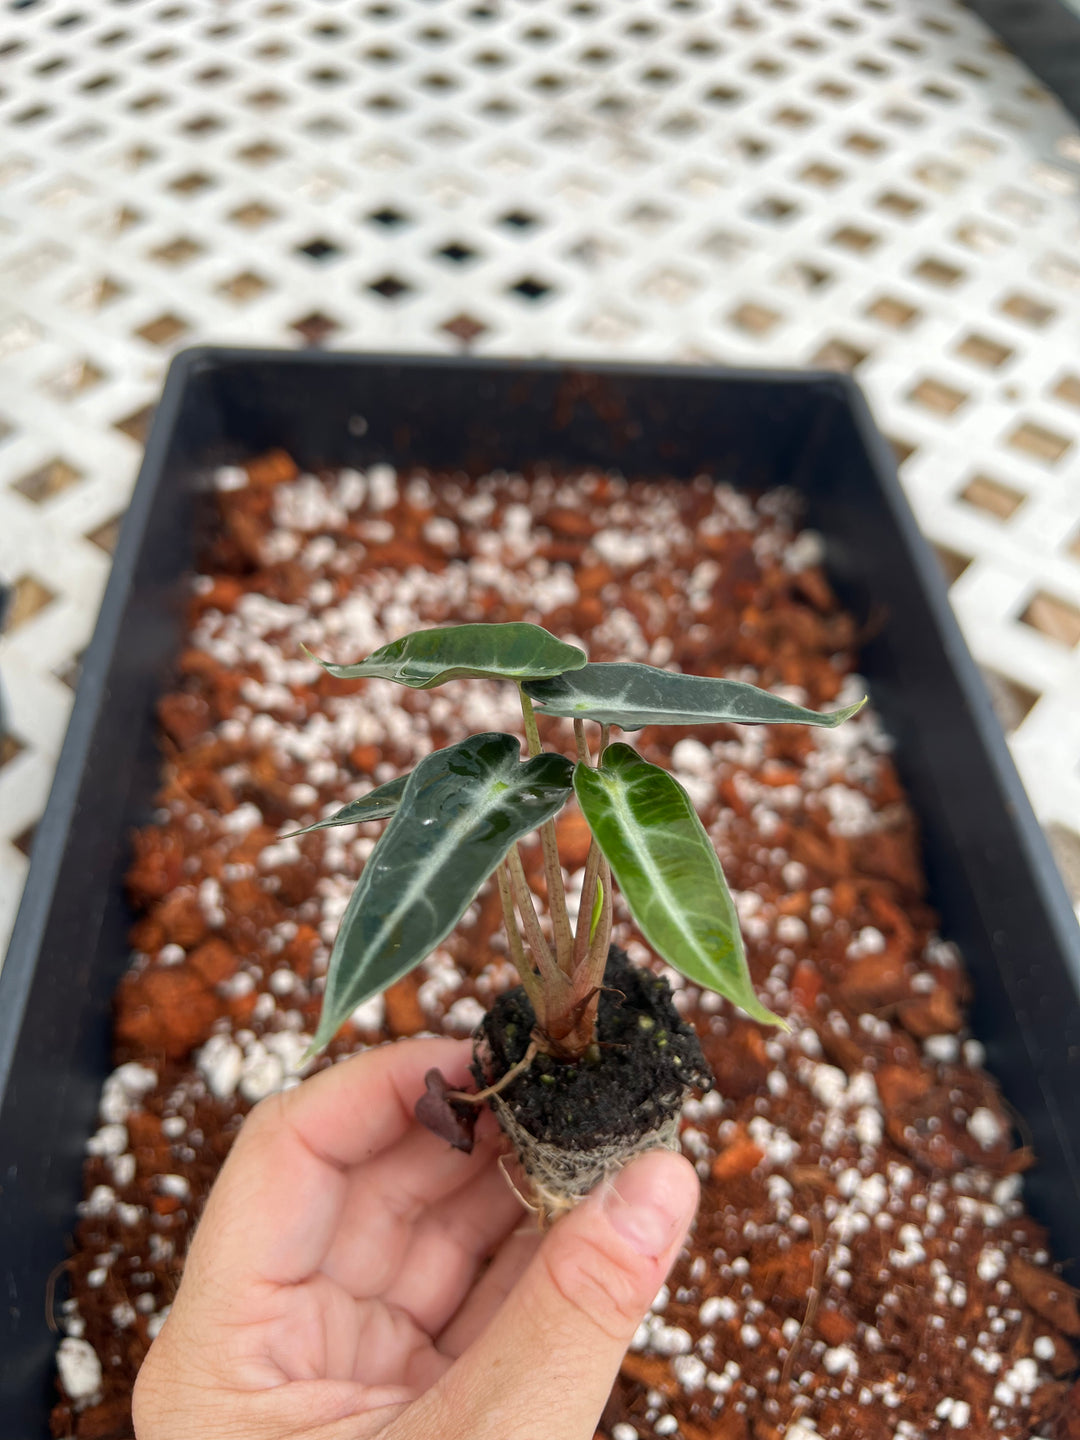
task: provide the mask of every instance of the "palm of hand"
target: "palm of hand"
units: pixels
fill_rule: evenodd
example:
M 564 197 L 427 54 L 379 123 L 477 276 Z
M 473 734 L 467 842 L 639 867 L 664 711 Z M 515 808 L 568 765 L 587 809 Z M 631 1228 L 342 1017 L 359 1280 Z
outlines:
M 136 1423 L 164 1436 L 160 1416 L 169 1412 L 170 1375 L 195 1365 L 208 1403 L 207 1428 L 193 1428 L 189 1394 L 175 1436 L 289 1434 L 282 1426 L 292 1412 L 297 1431 L 335 1435 L 346 1421 L 350 1438 L 377 1435 L 438 1380 L 484 1328 L 536 1248 L 533 1235 L 512 1236 L 522 1210 L 498 1168 L 496 1139 L 482 1123 L 475 1152 L 465 1157 L 413 1123 L 409 1099 L 423 1084 L 398 1053 L 353 1100 L 331 1071 L 324 1086 L 308 1085 L 303 1100 L 275 1096 L 248 1122 L 216 1187 L 192 1248 L 175 1308 L 141 1375 L 136 1394 Z M 440 1055 L 424 1046 L 422 1064 L 440 1063 L 455 1084 L 465 1080 L 465 1047 L 446 1041 Z M 170 1363 L 170 1349 L 179 1349 L 182 1364 Z

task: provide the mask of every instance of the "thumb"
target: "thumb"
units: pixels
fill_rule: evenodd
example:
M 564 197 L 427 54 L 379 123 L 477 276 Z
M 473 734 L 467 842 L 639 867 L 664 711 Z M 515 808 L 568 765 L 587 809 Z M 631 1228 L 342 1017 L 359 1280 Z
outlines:
M 642 1317 L 672 1266 L 695 1212 L 700 1194 L 696 1174 L 685 1157 L 657 1150 L 635 1159 L 610 1183 L 600 1187 L 552 1228 L 523 1276 L 485 1331 L 437 1386 L 449 1414 L 462 1416 L 461 1435 L 509 1440 L 590 1440 L 628 1345 Z

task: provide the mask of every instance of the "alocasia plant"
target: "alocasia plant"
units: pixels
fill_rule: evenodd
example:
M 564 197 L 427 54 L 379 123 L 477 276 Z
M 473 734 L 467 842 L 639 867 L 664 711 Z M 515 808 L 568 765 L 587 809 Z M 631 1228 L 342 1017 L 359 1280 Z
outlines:
M 321 1018 L 313 1049 L 323 1048 L 357 1007 L 417 966 L 450 933 L 490 875 L 497 877 L 510 954 L 537 1019 L 537 1044 L 552 1056 L 571 1061 L 585 1055 L 593 1041 L 597 1003 L 610 944 L 614 878 L 641 933 L 661 958 L 697 984 L 718 992 L 762 1023 L 783 1023 L 759 1002 L 752 987 L 734 905 L 715 852 L 685 790 L 670 773 L 648 762 L 626 743 L 609 743 L 612 726 L 630 732 L 650 724 L 786 723 L 834 727 L 854 714 L 862 703 L 822 715 L 743 682 L 674 673 L 637 663 L 590 664 L 581 650 L 528 623 L 466 625 L 421 631 L 394 641 L 355 665 L 320 664 L 337 678 L 380 677 L 422 690 L 470 676 L 506 680 L 519 688 L 528 752 L 523 760 L 517 736 L 482 733 L 427 756 L 410 775 L 391 781 L 302 832 L 390 817 L 346 909 L 330 959 Z M 592 836 L 575 930 L 568 919 L 553 818 L 575 794 Z M 542 933 L 517 843 L 539 829 L 546 875 L 552 943 Z M 534 709 L 574 721 L 577 761 L 542 751 Z M 584 722 L 600 725 L 597 755 L 590 753 Z

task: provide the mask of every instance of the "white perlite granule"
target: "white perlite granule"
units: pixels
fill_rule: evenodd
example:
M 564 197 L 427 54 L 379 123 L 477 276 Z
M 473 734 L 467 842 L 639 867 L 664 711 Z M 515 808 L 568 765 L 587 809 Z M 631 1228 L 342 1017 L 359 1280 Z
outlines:
M 61 1382 L 66 1393 L 76 1407 L 81 1408 L 100 1397 L 102 1381 L 102 1367 L 94 1347 L 84 1340 L 68 1336 L 61 1341 L 57 1353 L 57 1361 Z

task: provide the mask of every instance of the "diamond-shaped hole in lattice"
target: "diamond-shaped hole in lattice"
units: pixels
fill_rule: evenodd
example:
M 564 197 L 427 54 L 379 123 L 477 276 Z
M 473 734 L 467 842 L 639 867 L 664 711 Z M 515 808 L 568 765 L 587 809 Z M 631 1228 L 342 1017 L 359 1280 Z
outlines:
M 331 335 L 341 328 L 340 324 L 322 312 L 316 310 L 292 322 L 290 327 L 310 346 L 315 347 L 322 345 Z
M 927 257 L 916 263 L 911 273 L 928 284 L 943 288 L 953 287 L 966 277 L 966 272 L 961 268 L 935 257 Z
M 1047 464 L 1056 464 L 1070 447 L 1072 442 L 1070 438 L 1033 421 L 1024 421 L 1007 438 L 1007 442 L 1011 447 Z
M 491 328 L 466 312 L 461 312 L 442 323 L 440 328 L 458 340 L 464 345 L 469 345 Z
M 12 587 L 6 615 L 5 630 L 10 633 L 29 621 L 47 607 L 56 597 L 56 593 L 35 576 L 27 574 L 16 579 Z
M 521 209 L 514 209 L 501 215 L 498 223 L 509 230 L 519 233 L 525 233 L 538 227 L 541 223 L 539 217 L 528 211 Z
M 170 106 L 175 103 L 172 98 L 160 91 L 150 91 L 133 98 L 127 105 L 128 111 L 144 118 Z
M 880 137 L 864 131 L 856 131 L 848 134 L 843 141 L 845 147 L 854 153 L 865 156 L 875 155 L 887 149 L 887 143 Z
M 1004 731 L 1009 734 L 1016 730 L 1037 702 L 1039 694 L 1009 677 L 986 667 L 980 667 L 994 710 Z
M 772 122 L 793 130 L 805 129 L 814 124 L 816 118 L 812 112 L 791 104 L 786 104 L 774 111 L 771 117 Z
M 151 249 L 148 253 L 149 258 L 161 264 L 176 267 L 184 265 L 205 251 L 201 243 L 186 235 L 181 235 L 166 243 Z
M 970 397 L 964 392 L 942 381 L 927 376 L 919 381 L 908 393 L 906 399 L 933 413 L 940 415 L 953 415 Z
M 370 213 L 365 217 L 369 223 L 387 231 L 394 231 L 412 223 L 409 215 L 391 206 L 384 206 Z
M 259 201 L 250 201 L 239 207 L 230 211 L 227 218 L 234 224 L 247 229 L 257 229 L 273 220 L 278 218 L 278 211 Z
M 0 733 L 0 771 L 18 756 L 25 748 L 22 742 L 11 732 Z
M 1080 609 L 1059 597 L 1040 590 L 1035 594 L 1019 617 L 1021 622 L 1060 644 L 1073 648 L 1080 642 Z
M 226 128 L 228 123 L 222 116 L 209 112 L 202 112 L 185 120 L 179 128 L 182 133 L 197 138 L 205 138 Z
M 266 167 L 284 158 L 285 151 L 273 142 L 266 140 L 259 140 L 236 151 L 236 158 L 248 165 L 254 167 Z
M 953 233 L 953 237 L 957 242 L 978 253 L 991 254 L 1003 248 L 1011 242 L 1012 236 L 1001 228 L 983 221 L 973 220 L 957 226 Z
M 217 291 L 239 305 L 249 303 L 270 288 L 270 282 L 251 270 L 245 270 L 218 284 Z
M 1061 378 L 1053 388 L 1052 394 L 1059 399 L 1072 406 L 1080 407 L 1080 375 L 1068 374 Z
M 129 414 L 113 422 L 115 428 L 123 433 L 140 445 L 145 445 L 156 407 L 152 404 L 148 404 Z
M 843 373 L 853 372 L 867 357 L 869 352 L 849 341 L 838 338 L 831 338 L 825 342 L 811 358 L 810 365 Z
M 1055 318 L 1056 312 L 1052 307 L 1022 292 L 1013 292 L 1000 304 L 1001 311 L 1034 328 L 1042 328 Z
M 728 314 L 727 321 L 736 328 L 755 337 L 763 337 L 772 331 L 782 318 L 780 314 L 766 306 L 751 302 L 744 302 Z
M 478 258 L 479 252 L 462 242 L 452 241 L 433 252 L 436 257 L 441 258 L 455 265 L 464 265 L 470 261 Z
M 954 584 L 966 570 L 972 561 L 972 557 L 946 546 L 936 544 L 932 547 L 940 565 L 948 586 Z
M 171 312 L 164 312 L 133 331 L 148 343 L 161 347 L 169 346 L 186 333 L 190 328 L 187 322 Z
M 908 219 L 921 212 L 924 207 L 921 201 L 908 194 L 893 190 L 889 190 L 879 195 L 874 202 L 876 208 L 891 216 L 901 219 Z
M 214 186 L 217 182 L 215 178 L 201 171 L 191 171 L 184 174 L 169 183 L 168 188 L 177 194 L 187 196 L 194 196 Z
M 960 341 L 956 348 L 956 353 L 976 364 L 988 369 L 998 369 L 1013 356 L 1012 348 L 985 335 L 977 332 L 971 332 Z
M 389 302 L 396 302 L 412 291 L 413 287 L 406 281 L 391 273 L 389 273 L 368 284 L 367 289 Z
M 985 475 L 979 473 L 974 475 L 960 493 L 962 499 L 974 507 L 999 519 L 1008 519 L 1022 503 L 1025 497 L 1023 493 Z
M 26 475 L 11 486 L 35 504 L 41 504 L 78 483 L 83 477 L 83 473 L 63 459 L 56 458 Z
M 754 218 L 773 224 L 785 223 L 794 219 L 799 214 L 799 208 L 795 202 L 780 196 L 771 195 L 763 198 L 751 206 L 747 212 Z
M 86 538 L 110 556 L 114 553 L 119 537 L 123 518 L 122 514 L 98 526 L 92 531 L 87 533 Z
M 74 399 L 99 385 L 105 378 L 105 373 L 90 360 L 83 358 L 74 361 L 46 382 L 46 388 L 63 401 Z
M 527 275 L 506 288 L 508 292 L 529 303 L 536 303 L 544 299 L 554 292 L 554 287 L 534 276 Z
M 782 268 L 777 274 L 778 283 L 810 295 L 833 281 L 833 274 L 821 266 L 806 260 L 795 260 Z
M 302 244 L 295 247 L 295 253 L 305 256 L 310 260 L 316 263 L 324 263 L 332 260 L 342 253 L 341 248 L 320 235 Z
M 867 306 L 866 315 L 894 329 L 905 329 L 921 317 L 921 313 L 916 307 L 897 297 L 890 295 L 884 295 L 878 297 Z
M 833 231 L 828 238 L 830 245 L 848 250 L 855 254 L 868 254 L 880 244 L 881 237 L 874 232 L 863 227 L 848 223 Z
M 820 188 L 831 188 L 847 178 L 845 172 L 835 166 L 822 161 L 813 161 L 804 167 L 799 173 L 798 178 L 804 182 Z
M 251 108 L 261 111 L 268 111 L 277 109 L 288 103 L 288 97 L 281 91 L 273 87 L 267 86 L 251 92 L 243 97 L 244 103 Z

